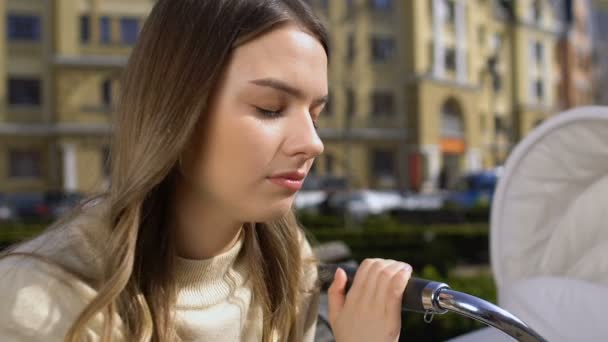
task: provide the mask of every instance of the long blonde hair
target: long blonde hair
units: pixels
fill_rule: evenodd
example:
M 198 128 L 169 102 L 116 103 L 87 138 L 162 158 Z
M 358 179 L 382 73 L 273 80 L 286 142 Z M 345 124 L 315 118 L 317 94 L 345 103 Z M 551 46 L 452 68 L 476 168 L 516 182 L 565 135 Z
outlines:
M 302 0 L 159 0 L 148 17 L 124 72 L 111 149 L 111 185 L 104 197 L 108 209 L 104 220 L 111 233 L 105 248 L 102 276 L 95 286 L 97 294 L 78 317 L 67 334 L 66 341 L 80 341 L 85 335 L 86 327 L 97 314 L 104 313 L 102 341 L 110 341 L 115 315 L 121 318 L 128 341 L 174 341 L 179 339 L 172 314 L 172 306 L 176 299 L 176 290 L 172 281 L 174 250 L 173 236 L 166 223 L 170 197 L 174 186 L 179 157 L 191 139 L 196 125 L 205 123 L 207 102 L 235 47 L 283 23 L 294 22 L 316 36 L 328 53 L 326 30 Z M 244 248 L 245 258 L 252 268 L 263 264 L 261 272 L 251 272 L 253 296 L 262 308 L 264 315 L 263 330 L 264 340 L 268 342 L 276 331 L 284 338 L 291 339 L 296 319 L 303 263 L 300 253 L 299 227 L 295 215 L 291 212 L 275 222 L 247 224 Z M 83 211 L 81 206 L 74 213 Z

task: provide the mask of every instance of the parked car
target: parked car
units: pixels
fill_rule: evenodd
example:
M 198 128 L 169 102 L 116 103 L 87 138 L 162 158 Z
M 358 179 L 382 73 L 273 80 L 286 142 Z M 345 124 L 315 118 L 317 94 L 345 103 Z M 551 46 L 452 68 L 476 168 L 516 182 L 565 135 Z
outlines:
M 398 208 L 402 210 L 437 210 L 442 208 L 446 199 L 446 195 L 443 193 L 419 194 L 420 193 L 411 193 L 405 195 L 403 199 Z
M 294 202 L 294 206 L 296 210 L 306 211 L 314 213 L 318 213 L 320 206 L 327 197 L 327 192 L 320 190 L 300 190 L 296 195 Z
M 294 202 L 294 207 L 299 211 L 304 211 L 317 214 L 323 211 L 323 206 L 329 194 L 338 191 L 344 191 L 347 187 L 347 183 L 345 178 L 332 176 L 322 176 L 308 175 L 305 180 L 302 188 L 296 195 Z
M 332 192 L 328 194 L 326 206 L 335 214 L 341 214 L 348 213 L 356 220 L 361 221 L 371 215 L 383 214 L 399 206 L 403 200 L 403 196 L 396 191 L 381 191 L 365 189 L 348 191 L 340 191 Z
M 6 197 L 6 195 L 0 193 L 0 221 L 9 221 L 13 219 L 14 217 L 14 211 L 12 207 L 10 205 Z
M 326 176 L 308 175 L 305 179 L 301 191 L 306 191 L 319 190 L 328 191 L 343 190 L 347 189 L 348 185 L 347 181 L 344 177 L 330 176 Z
M 79 203 L 79 202 L 85 198 L 84 194 L 77 192 L 70 192 L 55 191 L 51 192 L 47 192 L 45 195 L 45 201 L 49 208 L 50 214 L 53 219 L 57 219 Z
M 45 197 L 43 193 L 15 193 L 7 196 L 7 199 L 14 211 L 16 219 L 27 220 L 47 220 L 51 218 L 51 214 L 50 209 L 45 200 Z
M 491 204 L 496 187 L 501 173 L 501 169 L 492 170 L 477 172 L 465 175 L 456 182 L 455 186 L 450 189 L 445 199 L 445 205 L 448 206 L 460 208 L 469 208 L 477 206 L 488 206 Z
M 84 198 L 83 194 L 74 192 L 51 191 L 40 193 L 18 193 L 7 195 L 7 201 L 14 210 L 14 218 L 24 220 L 52 220 L 58 218 Z

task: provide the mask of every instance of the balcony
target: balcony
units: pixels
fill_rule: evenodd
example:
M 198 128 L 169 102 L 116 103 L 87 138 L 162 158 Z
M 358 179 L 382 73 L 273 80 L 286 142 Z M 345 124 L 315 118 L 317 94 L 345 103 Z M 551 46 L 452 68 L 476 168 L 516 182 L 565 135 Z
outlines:
M 402 140 L 407 136 L 406 127 L 403 116 L 392 115 L 388 116 L 362 116 L 352 117 L 350 123 L 350 129 L 349 131 L 344 117 L 340 118 L 342 122 L 333 122 L 334 124 L 329 127 L 323 127 L 319 129 L 321 137 L 328 140 L 358 140 L 358 139 L 383 141 L 390 140 Z
M 351 127 L 359 129 L 362 128 L 390 129 L 399 129 L 405 127 L 405 119 L 403 115 L 392 114 L 374 115 L 369 114 L 365 115 L 362 114 L 351 118 Z

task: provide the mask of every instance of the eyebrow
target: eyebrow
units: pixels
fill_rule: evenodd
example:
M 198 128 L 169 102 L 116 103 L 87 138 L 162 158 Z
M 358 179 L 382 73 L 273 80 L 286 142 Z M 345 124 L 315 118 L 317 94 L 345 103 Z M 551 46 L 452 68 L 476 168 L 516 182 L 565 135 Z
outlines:
M 292 86 L 282 81 L 275 78 L 264 78 L 250 81 L 250 83 L 260 86 L 273 88 L 279 90 L 295 97 L 302 100 L 305 96 L 303 92 L 299 89 Z M 328 95 L 326 95 L 313 100 L 313 107 L 326 103 L 328 100 Z

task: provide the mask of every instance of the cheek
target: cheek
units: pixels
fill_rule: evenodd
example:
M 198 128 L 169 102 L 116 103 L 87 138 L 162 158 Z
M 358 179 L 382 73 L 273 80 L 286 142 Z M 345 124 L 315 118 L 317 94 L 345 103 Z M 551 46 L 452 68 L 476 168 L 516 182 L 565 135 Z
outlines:
M 233 118 L 227 118 L 212 128 L 214 133 L 211 137 L 208 152 L 208 157 L 205 162 L 205 169 L 208 170 L 209 181 L 223 186 L 228 193 L 250 191 L 274 170 L 269 170 L 269 166 L 277 151 L 280 139 L 279 132 L 263 122 L 246 115 L 237 116 Z

